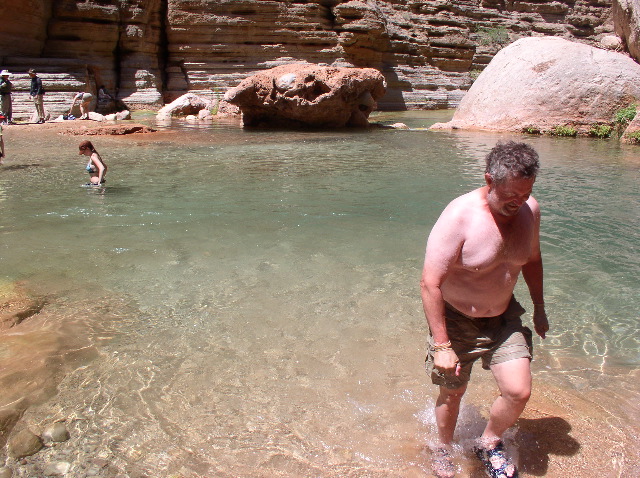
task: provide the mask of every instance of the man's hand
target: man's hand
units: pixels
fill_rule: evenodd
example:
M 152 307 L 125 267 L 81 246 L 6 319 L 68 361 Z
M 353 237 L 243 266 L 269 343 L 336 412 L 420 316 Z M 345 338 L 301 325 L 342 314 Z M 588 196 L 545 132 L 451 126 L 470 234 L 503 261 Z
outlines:
M 457 377 L 460 373 L 460 366 L 458 356 L 452 348 L 436 351 L 434 353 L 434 365 L 437 370 L 445 374 L 454 374 L 454 372 Z
M 547 317 L 544 306 L 544 304 L 540 305 L 534 305 L 534 311 L 533 318 L 534 328 L 536 332 L 540 337 L 544 339 L 549 329 L 549 325 Z

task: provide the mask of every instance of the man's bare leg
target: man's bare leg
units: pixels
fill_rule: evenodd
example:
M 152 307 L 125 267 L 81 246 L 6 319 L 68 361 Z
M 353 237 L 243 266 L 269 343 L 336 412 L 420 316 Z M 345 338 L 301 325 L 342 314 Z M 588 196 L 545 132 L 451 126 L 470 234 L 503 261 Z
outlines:
M 498 443 L 506 430 L 515 424 L 525 407 L 530 397 L 532 381 L 530 367 L 530 360 L 526 358 L 520 358 L 494 365 L 491 368 L 501 394 L 494 402 L 490 410 L 490 418 L 482 435 L 481 440 L 482 447 L 491 448 Z
M 461 400 L 466 390 L 466 385 L 457 389 L 451 389 L 441 386 L 439 395 L 436 402 L 435 415 L 439 435 L 440 443 L 444 445 L 450 445 L 453 440 L 453 436 L 459 413 Z
M 475 452 L 485 467 L 490 476 L 502 476 L 510 478 L 518 478 L 517 469 L 508 456 L 501 441 L 502 436 L 506 430 L 514 424 L 524 409 L 531 393 L 531 383 L 530 360 L 526 358 L 519 358 L 490 367 L 502 394 L 494 402 L 490 411 L 490 418 L 480 440 L 480 446 L 475 448 Z
M 450 446 L 452 442 L 455 429 L 459 413 L 461 399 L 466 390 L 466 385 L 457 389 L 448 389 L 441 386 L 439 395 L 436 402 L 435 414 L 440 443 L 434 453 L 432 461 L 432 466 L 435 476 L 439 478 L 453 478 L 455 475 L 455 467 L 452 460 Z

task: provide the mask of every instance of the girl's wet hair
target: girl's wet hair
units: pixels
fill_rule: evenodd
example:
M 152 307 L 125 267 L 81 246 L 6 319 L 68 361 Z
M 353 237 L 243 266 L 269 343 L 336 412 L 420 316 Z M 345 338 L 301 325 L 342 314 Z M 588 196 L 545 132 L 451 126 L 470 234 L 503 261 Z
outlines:
M 79 149 L 82 149 L 80 150 L 88 149 L 92 152 L 96 152 L 96 151 L 93 145 L 90 141 L 87 140 L 80 142 Z

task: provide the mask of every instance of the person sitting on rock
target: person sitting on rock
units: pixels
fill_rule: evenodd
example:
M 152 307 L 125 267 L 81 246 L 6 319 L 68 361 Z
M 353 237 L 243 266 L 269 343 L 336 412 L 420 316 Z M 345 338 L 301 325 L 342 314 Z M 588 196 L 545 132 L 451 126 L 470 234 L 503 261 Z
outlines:
M 96 111 L 104 115 L 112 112 L 112 110 L 115 110 L 115 101 L 112 95 L 109 93 L 104 85 L 101 85 L 98 90 L 98 101 Z

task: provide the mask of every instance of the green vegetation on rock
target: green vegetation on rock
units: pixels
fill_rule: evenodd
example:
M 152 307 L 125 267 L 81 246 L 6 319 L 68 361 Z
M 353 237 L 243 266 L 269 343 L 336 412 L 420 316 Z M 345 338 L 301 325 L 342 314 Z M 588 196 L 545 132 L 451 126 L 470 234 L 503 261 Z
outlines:
M 510 41 L 509 33 L 506 27 L 502 26 L 497 27 L 479 27 L 477 31 L 479 38 L 479 43 L 482 45 L 498 45 L 503 46 L 509 43 Z
M 571 137 L 575 137 L 577 134 L 577 130 L 571 126 L 565 125 L 558 125 L 552 130 L 551 134 L 556 136 Z
M 612 126 L 604 124 L 594 124 L 589 131 L 589 136 L 600 138 L 608 138 L 611 134 L 613 130 Z
M 614 117 L 614 122 L 622 127 L 626 127 L 636 116 L 636 104 L 632 104 L 628 106 L 617 111 Z

